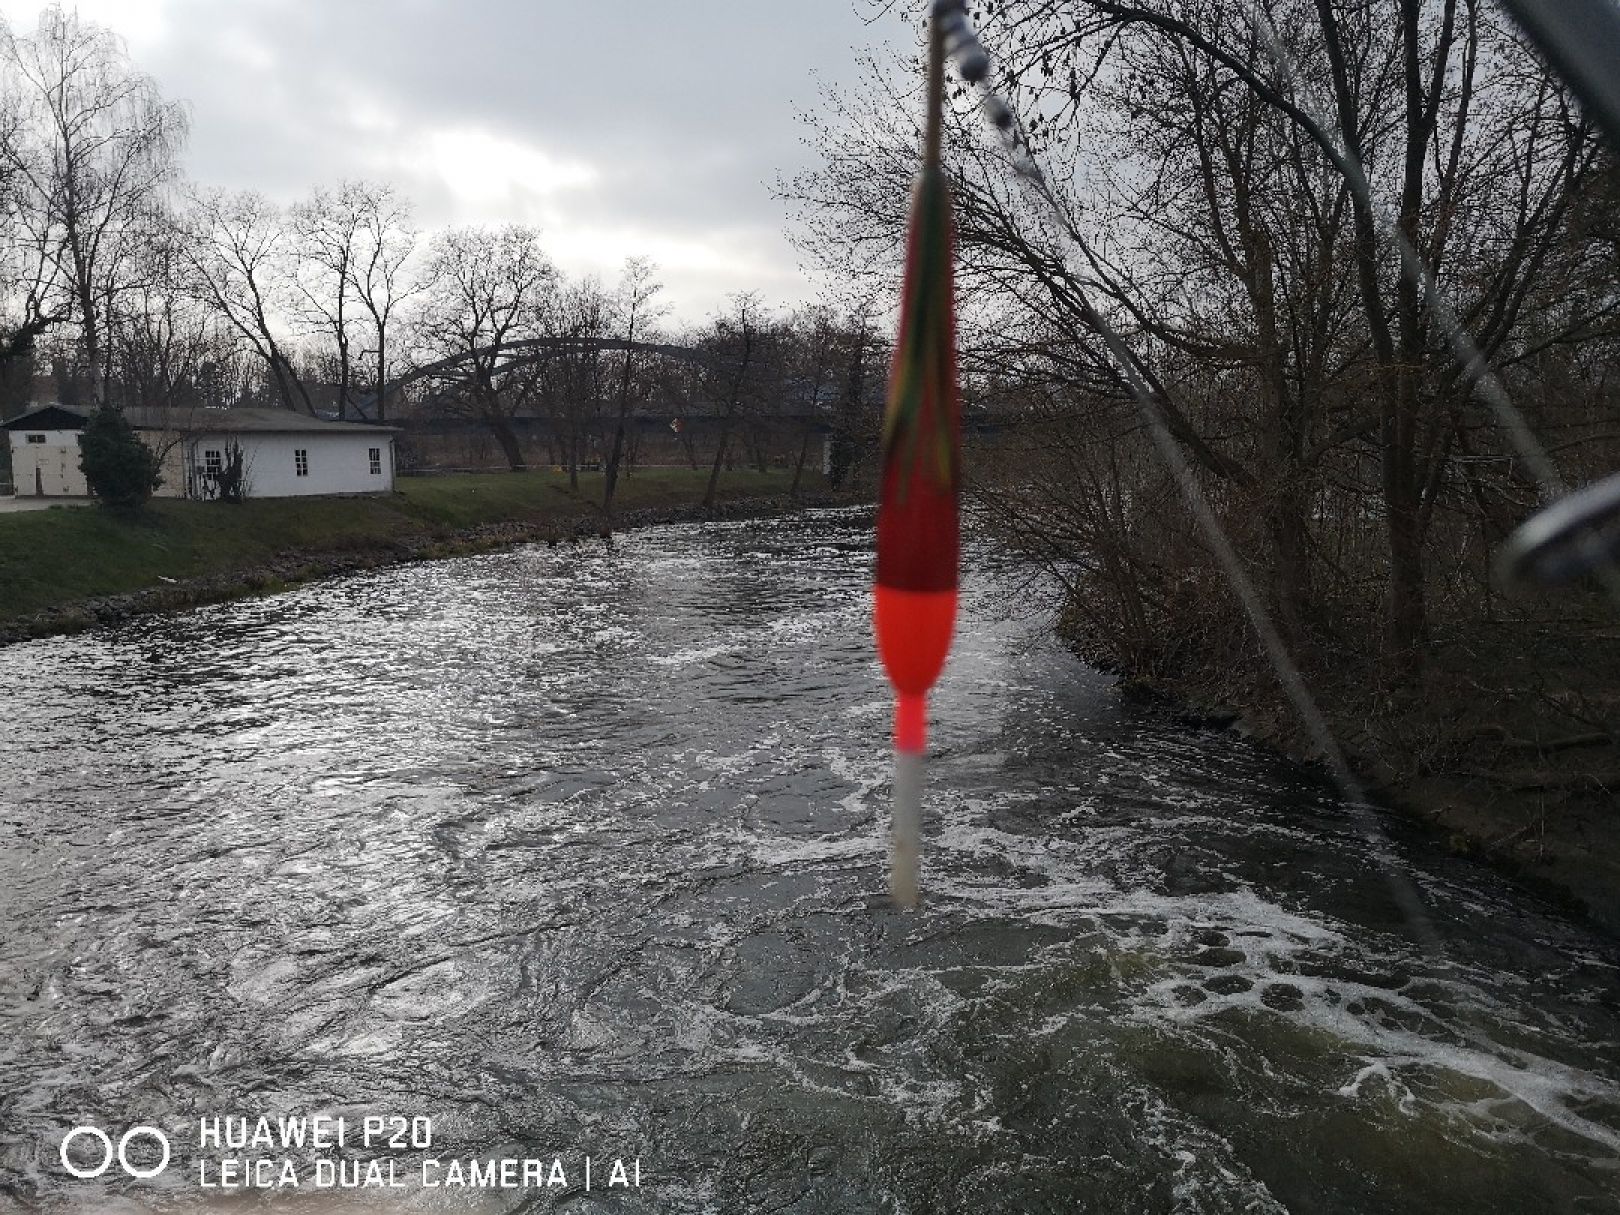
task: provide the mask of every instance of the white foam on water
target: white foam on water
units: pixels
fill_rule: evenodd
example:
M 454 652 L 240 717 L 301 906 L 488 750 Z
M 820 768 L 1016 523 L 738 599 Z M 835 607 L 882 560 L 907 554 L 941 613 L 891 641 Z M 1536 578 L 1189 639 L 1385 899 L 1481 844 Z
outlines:
M 1171 1179 L 1174 1215 L 1219 1215 L 1239 1209 L 1246 1215 L 1289 1215 L 1288 1209 L 1272 1195 L 1268 1187 L 1240 1161 L 1229 1139 L 1173 1108 L 1154 1092 L 1141 1089 L 1132 1094 L 1138 1109 L 1142 1143 L 1160 1156 Z
M 1365 1065 L 1346 1083 L 1337 1090 L 1339 1096 L 1355 1099 L 1362 1098 L 1362 1087 L 1374 1079 L 1395 1095 L 1397 1104 L 1401 1111 L 1410 1116 L 1417 1112 L 1417 1099 L 1408 1087 L 1396 1078 L 1388 1062 L 1378 1060 Z
M 655 654 L 647 656 L 646 661 L 654 666 L 667 667 L 683 667 L 703 663 L 719 657 L 735 655 L 741 652 L 741 646 L 731 643 L 719 643 L 709 646 L 684 649 L 668 655 Z
M 854 836 L 839 834 L 812 837 L 746 836 L 742 841 L 748 846 L 750 860 L 756 867 L 768 869 L 795 869 L 835 861 L 866 860 L 886 855 L 884 842 L 870 835 Z
M 1404 1070 L 1429 1069 L 1488 1083 L 1551 1125 L 1619 1153 L 1620 1131 L 1578 1113 L 1572 1105 L 1591 1101 L 1612 1112 L 1620 1111 L 1620 1085 L 1591 1071 L 1566 1065 L 1553 1058 L 1490 1041 L 1452 1041 L 1457 1034 L 1469 1039 L 1506 1019 L 1506 1013 L 1473 985 L 1451 980 L 1443 988 L 1464 1007 L 1441 1020 L 1421 1002 L 1389 987 L 1355 981 L 1357 968 L 1410 967 L 1412 955 L 1379 958 L 1361 953 L 1341 931 L 1279 911 L 1250 892 L 1247 898 L 1205 899 L 1196 910 L 1197 925 L 1221 928 L 1228 938 L 1226 948 L 1243 953 L 1244 962 L 1211 970 L 1182 962 L 1173 975 L 1150 984 L 1131 1016 L 1145 1023 L 1167 1023 L 1190 1027 L 1213 1023 L 1232 1009 L 1263 1020 L 1284 1017 L 1327 1033 L 1340 1051 L 1363 1056 L 1366 1063 L 1334 1092 L 1351 1100 L 1361 1097 L 1361 1086 L 1374 1077 L 1388 1081 L 1406 1112 L 1436 1103 L 1460 1111 L 1469 1104 L 1443 1096 L 1419 1096 L 1397 1076 Z M 1174 997 L 1178 987 L 1219 974 L 1240 976 L 1251 984 L 1245 991 L 1217 992 L 1203 986 L 1204 1001 L 1186 1007 Z M 1340 959 L 1348 974 L 1300 974 L 1288 960 L 1309 952 Z M 1300 992 L 1301 1009 L 1284 1014 L 1264 1004 L 1265 987 L 1283 982 Z M 1430 1030 L 1421 1034 L 1377 1015 L 1383 1007 Z M 1185 917 L 1181 934 L 1171 930 L 1169 944 L 1185 939 L 1195 920 Z M 1254 925 L 1270 932 L 1263 939 L 1237 935 Z

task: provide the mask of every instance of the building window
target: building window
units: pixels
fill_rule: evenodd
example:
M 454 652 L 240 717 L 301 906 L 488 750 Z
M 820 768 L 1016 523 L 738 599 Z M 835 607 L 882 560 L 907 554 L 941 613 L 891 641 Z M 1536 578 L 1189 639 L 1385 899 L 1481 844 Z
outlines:
M 222 453 L 217 450 L 204 450 L 204 468 L 206 475 L 217 476 L 221 473 L 223 466 Z
M 307 449 L 295 449 L 295 457 L 296 475 L 301 477 L 309 475 L 309 465 Z
M 26 442 L 30 444 L 45 444 L 47 437 L 45 434 L 27 434 L 26 438 Z
M 369 466 L 371 475 L 380 475 L 382 471 L 381 462 L 381 449 L 373 447 L 369 449 Z

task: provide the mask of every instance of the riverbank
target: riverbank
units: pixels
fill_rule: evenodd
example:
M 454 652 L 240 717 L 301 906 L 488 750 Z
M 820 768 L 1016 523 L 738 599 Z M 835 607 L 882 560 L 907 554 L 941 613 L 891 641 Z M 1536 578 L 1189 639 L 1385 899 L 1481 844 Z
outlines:
M 1307 683 L 1353 768 L 1379 802 L 1426 827 L 1439 846 L 1482 861 L 1585 915 L 1611 933 L 1620 933 L 1620 742 L 1612 725 L 1620 686 L 1620 634 L 1606 619 L 1602 602 L 1570 603 L 1557 628 L 1527 630 L 1521 621 L 1478 622 L 1437 639 L 1427 666 L 1417 685 L 1392 694 L 1349 654 L 1338 664 L 1318 663 L 1305 673 Z M 1234 729 L 1303 762 L 1319 762 L 1320 756 L 1261 659 L 1155 678 L 1125 681 L 1182 708 L 1199 723 Z
M 403 477 L 396 493 L 383 496 L 255 499 L 237 505 L 155 499 L 133 516 L 80 507 L 0 515 L 0 644 L 279 589 L 354 570 L 535 542 L 563 542 L 599 535 L 604 528 L 600 475 L 580 475 L 577 491 L 560 472 L 525 472 Z M 713 511 L 702 507 L 708 470 L 642 470 L 619 482 L 613 529 L 708 518 L 780 513 L 829 500 L 820 478 L 805 478 L 804 493 L 790 499 L 791 473 L 738 471 L 724 473 Z

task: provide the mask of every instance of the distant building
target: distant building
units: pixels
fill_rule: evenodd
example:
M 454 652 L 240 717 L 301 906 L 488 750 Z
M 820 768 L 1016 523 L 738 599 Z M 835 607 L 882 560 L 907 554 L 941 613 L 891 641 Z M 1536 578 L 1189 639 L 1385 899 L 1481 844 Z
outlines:
M 391 492 L 394 484 L 394 427 L 329 421 L 278 409 L 250 409 L 169 411 L 131 408 L 123 412 L 143 442 L 161 455 L 163 483 L 157 491 L 158 496 L 204 499 L 218 497 L 218 476 L 240 449 L 245 497 L 277 497 Z M 88 496 L 88 488 L 79 464 L 79 439 L 89 414 L 60 405 L 45 405 L 0 424 L 0 431 L 8 432 L 14 489 L 19 496 Z

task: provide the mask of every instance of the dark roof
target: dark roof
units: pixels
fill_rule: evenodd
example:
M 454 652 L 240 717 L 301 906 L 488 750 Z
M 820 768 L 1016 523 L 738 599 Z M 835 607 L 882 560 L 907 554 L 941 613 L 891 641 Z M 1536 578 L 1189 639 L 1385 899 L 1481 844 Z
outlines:
M 378 424 L 331 421 L 283 409 L 266 408 L 200 409 L 181 411 L 129 408 L 123 412 L 137 429 L 168 429 L 196 433 L 268 432 L 272 433 L 391 432 L 398 428 Z
M 395 431 L 395 427 L 373 424 L 330 421 L 283 409 L 254 408 L 169 410 L 130 407 L 122 412 L 135 429 L 164 430 L 195 434 L 232 433 L 325 433 L 348 432 L 380 433 Z M 89 412 L 56 404 L 35 409 L 0 424 L 3 429 L 82 429 Z
M 82 413 L 54 404 L 32 409 L 0 424 L 0 429 L 15 430 L 56 430 L 83 429 L 87 417 Z

